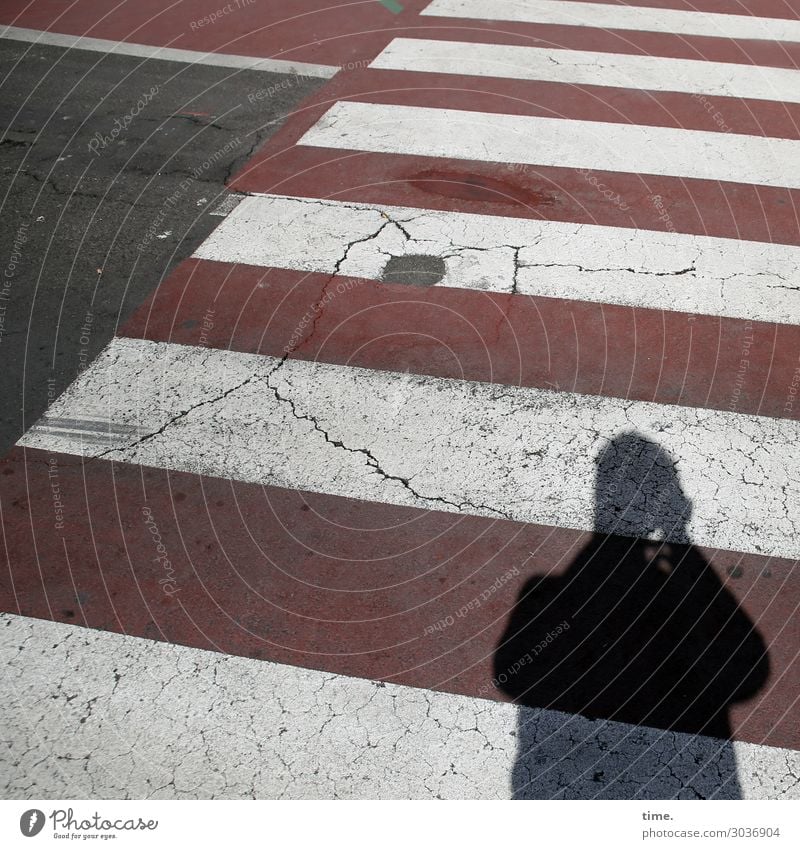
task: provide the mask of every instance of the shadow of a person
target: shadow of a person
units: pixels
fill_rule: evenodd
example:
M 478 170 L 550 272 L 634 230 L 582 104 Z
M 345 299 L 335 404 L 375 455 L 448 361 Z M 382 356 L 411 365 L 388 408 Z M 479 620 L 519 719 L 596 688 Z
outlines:
M 562 576 L 533 578 L 524 585 L 494 657 L 495 684 L 519 704 L 518 752 L 513 781 L 515 798 L 585 797 L 628 798 L 663 798 L 668 795 L 707 796 L 710 781 L 717 797 L 735 798 L 739 795 L 732 749 L 728 742 L 730 738 L 729 705 L 755 695 L 767 678 L 768 662 L 764 641 L 698 550 L 689 543 L 687 527 L 692 505 L 683 493 L 670 455 L 656 444 L 633 432 L 615 438 L 598 459 L 595 501 L 595 533 Z M 693 757 L 673 759 L 668 771 L 677 781 L 645 780 L 648 748 L 667 737 L 677 750 L 694 747 Z M 689 775 L 674 775 L 679 760 Z M 671 792 L 682 785 L 694 787 L 690 793 Z M 697 755 L 712 744 L 712 755 Z

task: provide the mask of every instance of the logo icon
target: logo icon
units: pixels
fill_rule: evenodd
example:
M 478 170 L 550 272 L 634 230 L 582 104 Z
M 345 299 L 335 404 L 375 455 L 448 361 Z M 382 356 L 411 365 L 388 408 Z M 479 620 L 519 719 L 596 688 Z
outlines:
M 24 836 L 31 837 L 38 835 L 43 828 L 45 823 L 45 815 L 41 810 L 35 809 L 30 809 L 22 814 L 20 821 L 20 830 Z

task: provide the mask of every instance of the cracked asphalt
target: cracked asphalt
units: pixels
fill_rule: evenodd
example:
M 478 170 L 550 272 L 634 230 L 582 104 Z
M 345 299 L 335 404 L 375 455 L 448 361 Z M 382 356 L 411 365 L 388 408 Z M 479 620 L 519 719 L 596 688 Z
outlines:
M 1 795 L 8 798 L 187 799 L 800 799 L 800 750 L 791 711 L 796 687 L 796 581 L 800 448 L 796 416 L 787 414 L 800 297 L 797 244 L 745 235 L 722 219 L 692 223 L 669 184 L 738 180 L 777 192 L 800 185 L 766 153 L 800 161 L 795 138 L 723 131 L 677 114 L 653 121 L 659 90 L 621 94 L 628 60 L 542 58 L 556 75 L 494 77 L 453 87 L 443 74 L 458 73 L 460 27 L 417 16 L 428 0 L 408 0 L 403 27 L 388 28 L 385 4 L 364 3 L 358 41 L 349 42 L 325 19 L 252 22 L 283 7 L 268 2 L 179 43 L 252 51 L 221 59 L 231 65 L 269 55 L 269 67 L 329 74 L 328 88 L 320 79 L 0 41 L 3 201 L 0 241 L 0 390 L 11 403 L 0 414 L 0 511 L 8 563 L 0 625 L 9 696 L 3 706 Z M 415 22 L 448 32 L 442 60 L 425 46 L 419 68 L 406 62 Z M 200 7 L 166 8 L 164 34 L 196 33 Z M 610 75 L 613 103 L 579 89 L 588 67 Z M 587 177 L 595 170 L 632 178 L 618 193 Z M 752 78 L 744 73 L 712 84 L 729 100 Z M 125 28 L 143 8 L 130 4 L 113 24 Z M 337 64 L 295 66 L 294 54 Z M 639 190 L 633 177 L 660 178 Z
M 14 798 L 43 797 L 182 799 L 323 799 L 348 798 L 419 799 L 741 798 L 794 798 L 800 781 L 800 762 L 781 750 L 622 725 L 391 684 L 356 679 L 128 637 L 0 614 L 3 639 L 36 662 L 35 687 L 29 671 L 16 663 L 7 678 L 11 693 L 21 686 L 9 720 L 20 728 L 35 727 L 35 736 L 18 735 L 9 743 L 15 778 L 5 794 Z
M 4 321 L 0 330 L 0 396 L 10 400 L 0 414 L 0 454 L 4 454 L 72 380 L 95 358 L 125 319 L 180 261 L 191 254 L 222 218 L 214 214 L 225 198 L 227 180 L 283 121 L 297 103 L 323 81 L 306 77 L 201 66 L 0 40 L 2 79 L 0 163 L 2 170 L 2 227 L 0 231 L 0 257 L 9 273 L 4 277 Z
M 262 196 L 246 198 L 207 240 L 197 255 L 211 260 L 262 265 L 278 264 L 306 271 L 380 279 L 393 258 L 415 254 L 445 263 L 440 286 L 517 294 L 578 299 L 671 310 L 683 308 L 690 312 L 771 321 L 792 321 L 800 308 L 800 288 L 790 284 L 796 263 L 795 248 L 729 239 L 575 223 L 502 218 L 497 216 L 351 203 L 339 200 Z M 282 223 L 277 233 L 264 222 L 276 218 Z

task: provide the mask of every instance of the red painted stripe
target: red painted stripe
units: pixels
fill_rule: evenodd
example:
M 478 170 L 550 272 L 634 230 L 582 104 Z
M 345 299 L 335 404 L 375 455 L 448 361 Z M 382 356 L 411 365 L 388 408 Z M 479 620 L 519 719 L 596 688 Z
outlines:
M 577 86 L 573 84 L 488 77 L 378 69 L 350 71 L 328 84 L 318 97 L 329 102 L 337 99 L 455 109 L 486 113 L 495 113 L 608 122 L 796 139 L 800 138 L 800 104 L 711 96 L 702 99 L 687 93 L 643 91 L 599 86 Z
M 620 115 L 655 124 L 709 129 L 713 120 L 700 101 L 688 95 L 662 95 L 654 100 L 650 94 L 608 89 L 608 104 L 570 86 L 543 84 L 551 100 L 548 108 L 536 104 L 527 81 L 470 79 L 463 89 L 452 90 L 453 77 L 372 70 L 339 76 L 307 101 L 233 179 L 232 188 L 245 192 L 268 192 L 307 197 L 324 197 L 373 203 L 600 224 L 800 245 L 800 190 L 725 182 L 596 171 L 595 178 L 621 197 L 623 204 L 611 203 L 577 170 L 419 156 L 397 155 L 296 146 L 296 142 L 338 100 L 444 106 L 528 114 L 551 114 L 558 101 L 556 89 L 564 94 L 561 114 L 573 118 L 620 121 Z M 756 129 L 754 121 L 791 136 L 793 121 L 780 116 L 794 114 L 781 104 L 753 104 L 753 113 L 748 120 L 746 105 L 727 99 L 738 119 Z M 661 209 L 652 202 L 653 194 L 662 197 Z M 423 76 L 425 88 L 417 88 Z
M 306 339 L 291 354 L 303 359 L 452 378 L 520 385 L 799 419 L 800 397 L 789 394 L 800 365 L 800 327 L 548 298 L 490 293 L 450 288 L 421 289 L 367 280 L 188 259 L 134 315 L 122 332 L 126 336 L 279 356 L 297 339 Z M 325 296 L 324 308 L 315 308 Z M 741 366 L 744 351 L 747 367 Z
M 401 19 L 374 0 L 346 4 L 339 0 L 294 0 L 290 3 L 259 0 L 237 8 L 235 0 L 229 4 L 215 0 L 165 3 L 161 0 L 139 0 L 135 3 L 108 3 L 103 0 L 76 0 L 70 4 L 8 0 L 0 11 L 0 23 L 55 32 L 201 51 L 230 53 L 334 65 L 371 59 L 392 39 Z M 405 11 L 402 16 L 404 25 L 416 18 L 415 11 L 428 6 L 429 0 L 402 0 Z M 212 21 L 205 19 L 212 15 L 218 16 Z
M 642 32 L 631 30 L 605 30 L 585 27 L 426 17 L 420 17 L 416 26 L 394 33 L 394 37 L 413 37 L 561 48 L 567 49 L 680 58 L 784 68 L 797 68 L 800 64 L 800 44 L 753 40 L 746 41 L 702 36 L 683 36 L 675 34 Z
M 580 27 L 438 18 L 417 15 L 430 0 L 403 0 L 404 12 L 396 16 L 373 0 L 342 8 L 341 0 L 294 0 L 288 12 L 285 4 L 260 1 L 216 20 L 213 25 L 197 26 L 197 21 L 220 10 L 219 0 L 193 0 L 190 12 L 184 3 L 163 4 L 160 0 L 142 0 L 110 7 L 100 0 L 77 0 L 67 6 L 22 0 L 7 0 L 0 11 L 0 23 L 64 33 L 186 49 L 239 54 L 336 65 L 370 61 L 396 36 L 485 40 L 500 43 L 531 44 L 578 49 L 702 59 L 792 68 L 800 66 L 800 45 L 754 40 L 738 40 Z M 793 14 L 782 0 L 748 0 L 759 17 L 784 17 Z M 740 11 L 742 3 L 732 10 L 725 0 L 689 3 L 692 11 Z M 687 8 L 677 3 L 669 8 Z
M 233 190 L 453 211 L 594 224 L 796 245 L 800 244 L 800 190 L 704 180 L 596 171 L 592 175 L 603 187 L 620 196 L 621 203 L 610 203 L 584 176 L 573 169 L 479 162 L 467 160 L 345 151 L 323 148 L 299 147 L 283 152 L 270 148 L 257 153 L 231 183 Z M 652 199 L 659 197 L 660 209 Z
M 493 699 L 506 699 L 525 678 L 508 681 L 504 693 L 493 688 L 490 680 L 520 647 L 517 641 L 494 655 L 509 626 L 533 621 L 524 636 L 539 636 L 530 602 L 513 609 L 531 577 L 551 576 L 532 598 L 552 596 L 556 575 L 572 575 L 593 535 L 559 529 L 387 506 L 120 464 L 16 449 L 0 463 L 4 551 L 14 552 L 0 580 L 2 610 L 250 657 Z M 800 729 L 790 713 L 798 694 L 798 564 L 739 553 L 679 550 L 686 565 L 674 580 L 683 594 L 689 571 L 702 608 L 693 621 L 723 623 L 731 616 L 723 645 L 706 630 L 703 643 L 677 655 L 685 665 L 707 646 L 717 672 L 732 655 L 740 676 L 766 644 L 769 649 L 769 676 L 761 663 L 749 682 L 754 694 L 733 709 L 731 727 L 735 739 L 799 748 Z M 613 537 L 588 573 L 568 591 L 571 607 L 556 614 L 570 617 L 593 574 L 601 600 L 642 547 Z M 635 610 L 652 601 L 645 623 L 661 617 L 669 635 L 678 623 L 687 632 L 693 622 L 667 623 L 669 598 L 652 594 L 664 581 L 652 565 L 633 594 L 627 594 L 625 627 Z M 53 485 L 64 503 L 63 529 L 55 528 Z M 760 638 L 749 636 L 738 650 L 747 616 L 758 627 Z M 608 615 L 606 638 L 620 621 Z M 529 703 L 551 699 L 545 689 Z M 581 623 L 574 619 L 571 637 L 581 633 Z M 714 569 L 705 569 L 701 557 L 711 560 Z M 571 710 L 563 696 L 556 706 Z M 669 724 L 662 715 L 652 726 Z M 570 668 L 566 679 L 583 671 Z M 616 718 L 637 719 L 629 712 Z

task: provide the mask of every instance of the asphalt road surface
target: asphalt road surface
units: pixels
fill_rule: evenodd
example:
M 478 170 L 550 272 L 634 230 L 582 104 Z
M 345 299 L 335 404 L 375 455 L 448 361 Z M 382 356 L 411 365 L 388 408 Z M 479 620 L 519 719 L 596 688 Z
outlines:
M 320 79 L 59 48 L 5 40 L 0 42 L 2 73 L 0 121 L 5 130 L 0 147 L 2 175 L 2 221 L 0 255 L 5 258 L 0 339 L 0 395 L 4 400 L 0 429 L 0 450 L 4 453 L 105 346 L 125 319 L 181 260 L 190 255 L 221 219 L 215 211 L 229 209 L 226 182 L 304 96 L 322 84 Z

